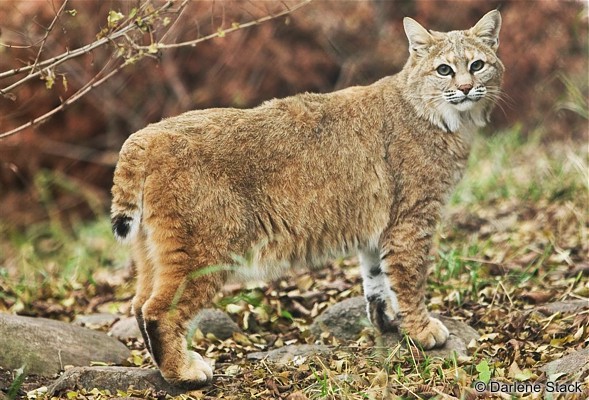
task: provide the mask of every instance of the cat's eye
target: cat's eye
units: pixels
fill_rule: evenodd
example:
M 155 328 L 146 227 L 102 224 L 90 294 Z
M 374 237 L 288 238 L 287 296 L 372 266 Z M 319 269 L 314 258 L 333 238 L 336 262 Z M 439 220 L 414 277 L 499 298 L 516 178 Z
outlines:
M 453 69 L 448 65 L 446 64 L 440 64 L 436 69 L 437 73 L 441 75 L 442 76 L 446 76 L 450 75 L 454 73 Z
M 483 68 L 484 64 L 485 63 L 481 60 L 477 60 L 473 62 L 470 67 L 470 71 L 473 72 L 479 71 Z

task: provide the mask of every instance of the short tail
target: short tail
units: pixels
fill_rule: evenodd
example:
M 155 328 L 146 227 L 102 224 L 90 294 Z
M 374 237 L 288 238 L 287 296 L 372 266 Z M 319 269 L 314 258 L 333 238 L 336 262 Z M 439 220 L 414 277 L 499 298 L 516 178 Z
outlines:
M 143 147 L 136 143 L 133 137 L 126 141 L 121 150 L 114 175 L 112 191 L 113 198 L 111 208 L 111 216 L 112 230 L 116 238 L 122 242 L 127 242 L 137 235 L 141 224 L 143 188 L 145 177 L 145 162 L 144 155 L 145 151 Z

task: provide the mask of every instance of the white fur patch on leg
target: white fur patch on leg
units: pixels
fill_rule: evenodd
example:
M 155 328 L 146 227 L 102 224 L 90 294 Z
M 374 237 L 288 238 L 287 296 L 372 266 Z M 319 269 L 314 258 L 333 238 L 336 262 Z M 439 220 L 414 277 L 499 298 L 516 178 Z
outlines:
M 398 301 L 396 295 L 391 288 L 389 281 L 382 267 L 378 250 L 361 251 L 360 254 L 361 271 L 364 293 L 366 299 L 375 298 L 379 298 L 388 301 L 391 306 L 395 316 L 399 311 Z

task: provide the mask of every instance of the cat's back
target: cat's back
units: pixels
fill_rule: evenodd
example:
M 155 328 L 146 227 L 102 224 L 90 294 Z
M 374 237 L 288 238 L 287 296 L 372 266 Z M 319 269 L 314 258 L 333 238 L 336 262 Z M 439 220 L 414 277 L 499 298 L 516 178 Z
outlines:
M 380 143 L 379 136 L 383 128 L 382 85 L 378 83 L 368 86 L 357 86 L 325 94 L 305 93 L 285 98 L 269 100 L 252 109 L 218 108 L 191 111 L 151 124 L 130 136 L 125 145 L 138 144 L 151 155 L 145 160 L 159 166 L 163 162 L 190 163 L 206 161 L 209 167 L 230 170 L 233 166 L 243 168 L 257 164 L 266 168 L 272 165 L 276 168 L 295 157 L 302 163 L 309 163 L 316 159 L 339 155 L 348 158 L 357 153 L 372 152 Z
M 329 93 L 303 93 L 288 97 L 271 99 L 254 108 L 241 109 L 237 108 L 213 108 L 189 111 L 174 117 L 166 118 L 150 125 L 135 133 L 140 135 L 144 132 L 172 132 L 206 140 L 209 132 L 221 131 L 234 136 L 247 132 L 251 137 L 257 134 L 272 135 L 291 135 L 304 138 L 305 134 L 338 122 L 345 124 L 353 120 L 378 119 L 382 110 L 382 94 L 379 83 L 368 86 L 355 86 Z M 282 128 L 278 132 L 275 128 Z

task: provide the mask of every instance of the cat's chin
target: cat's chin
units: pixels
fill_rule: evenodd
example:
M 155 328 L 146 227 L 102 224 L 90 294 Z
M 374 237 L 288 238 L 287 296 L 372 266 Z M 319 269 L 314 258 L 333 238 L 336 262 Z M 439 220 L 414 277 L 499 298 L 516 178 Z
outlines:
M 451 103 L 453 107 L 457 110 L 461 112 L 468 111 L 472 110 L 475 106 L 477 102 L 469 99 L 465 99 L 465 100 L 458 103 Z

